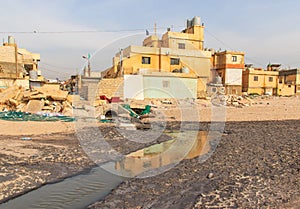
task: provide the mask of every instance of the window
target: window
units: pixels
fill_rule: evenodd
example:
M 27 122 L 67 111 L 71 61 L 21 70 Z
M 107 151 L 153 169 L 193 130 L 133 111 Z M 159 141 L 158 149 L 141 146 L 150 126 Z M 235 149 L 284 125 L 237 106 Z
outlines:
M 162 83 L 163 88 L 168 88 L 170 85 L 170 81 L 163 80 Z
M 178 43 L 178 48 L 181 49 L 185 49 L 185 44 L 183 43 Z
M 237 56 L 232 56 L 232 62 L 237 62 Z
M 179 65 L 180 63 L 180 59 L 178 58 L 171 58 L 170 60 L 170 64 L 173 65 Z
M 149 57 L 142 57 L 142 64 L 150 64 L 151 62 L 151 58 Z
M 217 91 L 216 87 L 213 87 L 212 90 L 213 94 L 214 93 Z
M 273 82 L 273 77 L 269 77 L 269 82 Z
M 288 85 L 288 88 L 291 88 L 291 85 Z
M 254 81 L 258 81 L 258 76 L 254 76 Z
M 33 70 L 33 65 L 31 64 L 24 64 L 25 71 L 26 70 L 29 74 L 29 71 Z

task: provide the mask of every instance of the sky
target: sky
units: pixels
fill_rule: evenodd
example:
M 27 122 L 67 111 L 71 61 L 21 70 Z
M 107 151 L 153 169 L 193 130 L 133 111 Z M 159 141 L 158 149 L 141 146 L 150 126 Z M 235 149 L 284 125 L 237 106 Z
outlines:
M 55 78 L 67 78 L 72 74 L 81 73 L 88 60 L 81 57 L 91 54 L 91 66 L 93 71 L 100 71 L 104 70 L 112 65 L 112 57 L 121 49 L 131 45 L 141 45 L 147 30 L 152 34 L 154 33 L 154 24 L 157 24 L 157 33 L 161 36 L 169 27 L 173 31 L 180 31 L 185 28 L 187 19 L 191 19 L 195 16 L 200 16 L 205 26 L 205 48 L 240 51 L 245 52 L 245 62 L 254 66 L 266 68 L 268 63 L 281 63 L 283 68 L 291 68 L 300 67 L 300 29 L 299 25 L 300 19 L 300 0 L 253 0 L 249 1 L 233 0 L 200 0 L 178 1 L 148 0 L 50 0 L 11 0 L 9 1 L 1 1 L 0 14 L 0 38 L 6 42 L 9 34 L 14 37 L 19 47 L 42 55 L 39 67 L 45 77 L 50 79 Z

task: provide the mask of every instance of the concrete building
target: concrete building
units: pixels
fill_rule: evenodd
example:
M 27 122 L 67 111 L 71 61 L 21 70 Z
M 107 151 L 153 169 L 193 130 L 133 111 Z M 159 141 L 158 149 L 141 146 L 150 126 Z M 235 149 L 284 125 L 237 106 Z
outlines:
M 143 41 L 143 46 L 130 46 L 117 53 L 113 59 L 113 66 L 102 73 L 102 77 L 107 78 L 112 78 L 121 77 L 125 75 L 143 75 L 157 79 L 158 76 L 164 76 L 171 73 L 173 77 L 181 78 L 189 78 L 198 81 L 193 85 L 196 85 L 197 93 L 197 97 L 202 97 L 206 95 L 206 85 L 208 82 L 210 75 L 210 67 L 211 51 L 203 51 L 204 33 L 204 26 L 200 22 L 200 17 L 194 17 L 193 19 L 187 21 L 187 26 L 182 32 L 174 32 L 169 30 L 163 35 L 161 39 L 155 34 L 148 37 Z
M 296 94 L 300 95 L 300 69 L 298 68 L 296 69 L 285 70 L 281 70 L 279 71 L 278 86 L 278 95 L 286 96 L 290 96 Z
M 213 69 L 222 79 L 222 83 L 225 88 L 225 93 L 228 94 L 232 94 L 241 95 L 242 93 L 242 73 L 245 66 L 244 59 L 244 52 L 229 51 L 225 51 L 215 52 L 212 56 L 212 61 Z
M 279 72 L 277 71 L 271 71 L 271 68 L 267 68 L 270 70 L 268 71 L 267 71 L 261 68 L 254 68 L 251 66 L 247 66 L 243 72 L 242 87 L 243 85 L 243 92 L 247 92 L 248 94 L 252 94 L 265 95 L 263 94 L 272 95 L 277 95 L 278 83 L 278 78 Z
M 5 88 L 15 84 L 24 86 L 25 87 L 29 87 L 29 79 L 38 80 L 43 80 L 41 73 L 38 69 L 38 63 L 40 60 L 40 54 L 32 53 L 25 49 L 19 48 L 18 47 L 13 37 L 9 36 L 8 38 L 8 42 L 4 43 L 3 46 L 0 46 L 0 87 Z
M 188 76 L 184 77 L 182 75 L 178 76 L 177 74 L 171 73 L 151 73 L 153 74 L 130 75 L 124 75 L 124 98 L 133 98 L 137 99 L 142 100 L 146 98 L 175 98 L 179 99 L 192 98 L 197 98 L 197 78 Z

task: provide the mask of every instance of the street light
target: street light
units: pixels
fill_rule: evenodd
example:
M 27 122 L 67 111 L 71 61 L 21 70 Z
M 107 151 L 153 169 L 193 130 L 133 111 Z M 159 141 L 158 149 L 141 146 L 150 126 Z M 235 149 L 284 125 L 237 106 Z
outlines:
M 82 58 L 87 60 L 88 62 L 88 76 L 89 78 L 91 73 L 90 60 L 90 54 L 87 55 L 89 56 L 84 56 L 83 54 Z

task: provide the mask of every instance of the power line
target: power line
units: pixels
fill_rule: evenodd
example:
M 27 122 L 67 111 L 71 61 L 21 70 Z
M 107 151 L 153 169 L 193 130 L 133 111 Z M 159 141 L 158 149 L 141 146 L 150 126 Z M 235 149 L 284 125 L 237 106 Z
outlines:
M 147 28 L 139 28 L 137 29 L 127 29 L 109 30 L 77 30 L 71 31 L 73 30 L 67 31 L 39 31 L 35 30 L 33 31 L 0 31 L 0 33 L 9 34 L 64 34 L 89 33 L 110 33 L 129 32 L 133 32 L 150 30 Z M 164 29 L 171 28 L 171 27 L 158 27 L 157 29 L 161 30 Z M 173 27 L 172 28 L 182 27 L 184 26 L 171 26 Z
M 69 73 L 61 71 L 51 70 L 53 69 L 45 68 L 44 67 L 40 70 L 42 71 L 46 71 L 58 73 L 67 75 L 71 75 L 72 73 L 71 72 Z
M 233 51 L 233 48 L 231 47 L 227 44 L 218 38 L 213 34 L 206 29 L 205 31 L 210 35 L 216 40 L 222 44 L 224 46 L 229 49 Z M 258 61 L 250 57 L 246 57 L 246 59 L 247 59 L 253 62 L 253 63 L 263 67 L 264 65 L 258 62 L 256 62 Z
M 230 46 L 218 38 L 213 34 L 206 29 L 204 30 L 216 40 L 221 43 L 221 44 L 227 48 L 230 48 L 228 49 L 233 50 Z
M 41 62 L 40 65 L 45 65 L 50 67 L 61 68 L 72 70 L 74 70 L 74 68 L 62 66 L 55 65 L 43 62 Z

